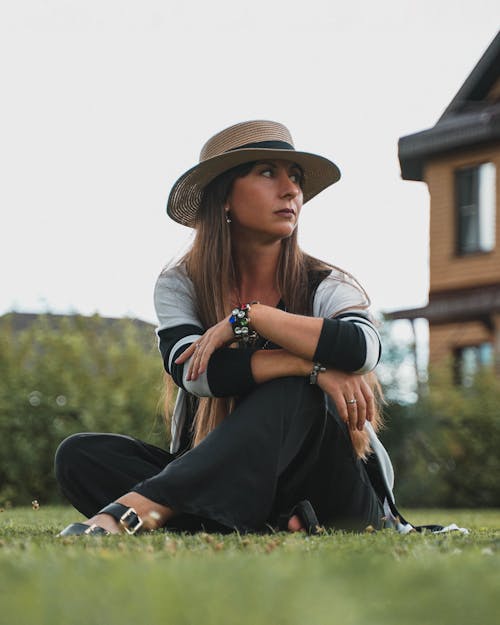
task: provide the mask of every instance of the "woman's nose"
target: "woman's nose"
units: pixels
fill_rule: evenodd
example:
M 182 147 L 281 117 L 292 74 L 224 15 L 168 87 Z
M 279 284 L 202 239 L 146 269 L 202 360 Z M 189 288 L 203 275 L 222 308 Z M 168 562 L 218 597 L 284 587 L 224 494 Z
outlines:
M 301 190 L 299 184 L 291 179 L 289 172 L 285 170 L 280 173 L 280 189 L 282 197 L 286 196 L 295 197 L 299 194 Z

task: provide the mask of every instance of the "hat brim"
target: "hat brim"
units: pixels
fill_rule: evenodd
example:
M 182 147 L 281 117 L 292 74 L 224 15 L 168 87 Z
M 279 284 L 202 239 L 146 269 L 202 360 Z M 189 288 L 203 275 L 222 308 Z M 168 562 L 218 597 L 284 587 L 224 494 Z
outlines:
M 183 225 L 194 227 L 196 222 L 196 216 L 199 209 L 204 188 L 219 175 L 232 168 L 248 162 L 276 159 L 291 161 L 297 164 L 303 169 L 305 176 L 303 188 L 303 202 L 305 203 L 326 188 L 339 180 L 341 175 L 339 169 L 333 162 L 326 158 L 315 154 L 293 150 L 261 148 L 245 148 L 240 150 L 230 151 L 199 163 L 184 174 L 175 182 L 169 195 L 167 206 L 167 214 L 175 221 Z

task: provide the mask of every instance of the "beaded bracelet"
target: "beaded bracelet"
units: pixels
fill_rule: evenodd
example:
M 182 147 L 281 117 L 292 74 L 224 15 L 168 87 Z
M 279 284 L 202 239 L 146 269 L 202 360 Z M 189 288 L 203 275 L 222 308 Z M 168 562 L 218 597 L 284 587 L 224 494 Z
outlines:
M 326 372 L 326 368 L 325 367 L 321 365 L 322 364 L 317 362 L 313 364 L 313 368 L 309 376 L 309 380 L 310 384 L 315 385 L 317 384 L 318 374 L 321 373 Z
M 246 343 L 256 338 L 258 334 L 250 328 L 250 321 L 249 313 L 251 309 L 251 305 L 247 303 L 233 309 L 230 316 L 229 321 L 231 325 L 235 339 Z M 259 302 L 251 302 L 255 304 Z

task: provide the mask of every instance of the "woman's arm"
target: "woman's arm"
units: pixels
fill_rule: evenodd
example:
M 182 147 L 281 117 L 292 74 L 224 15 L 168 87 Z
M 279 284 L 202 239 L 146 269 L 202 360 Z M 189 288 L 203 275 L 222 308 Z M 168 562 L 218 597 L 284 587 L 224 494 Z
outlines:
M 252 328 L 267 339 L 289 351 L 307 359 L 320 362 L 324 365 L 348 372 L 365 373 L 373 369 L 379 361 L 381 350 L 380 338 L 375 328 L 365 314 L 354 310 L 341 314 L 334 318 L 309 317 L 288 313 L 278 309 L 260 305 L 253 305 L 250 314 Z
M 293 376 L 300 377 L 309 377 L 313 367 L 313 362 L 282 349 L 274 350 L 249 350 L 219 349 L 212 353 L 208 367 L 208 374 L 211 367 L 226 380 L 226 389 L 222 379 L 217 380 L 217 385 L 222 395 L 227 395 L 248 392 L 255 386 L 277 378 Z M 317 384 L 334 402 L 341 418 L 353 429 L 363 430 L 365 420 L 372 420 L 375 410 L 373 393 L 362 376 L 331 369 L 318 374 Z M 245 372 L 243 368 L 239 379 L 237 369 L 241 356 L 245 356 L 250 364 L 250 371 Z M 191 363 L 194 357 L 186 355 L 193 350 L 189 348 L 176 360 L 179 362 L 185 359 Z M 212 332 L 212 341 L 214 334 L 220 335 L 223 327 L 218 324 L 217 333 Z M 228 359 L 233 356 L 233 367 L 228 366 Z M 348 403 L 351 399 L 356 399 L 356 403 Z
M 318 361 L 332 369 L 361 372 L 358 362 L 365 357 L 367 341 L 359 326 L 367 327 L 371 325 L 364 315 L 348 309 L 361 304 L 360 291 L 336 280 L 325 281 L 318 290 L 314 300 L 314 317 L 304 317 L 261 305 L 254 305 L 250 313 L 252 324 L 261 335 L 287 350 L 230 349 L 226 346 L 235 340 L 231 325 L 226 318 L 204 332 L 194 310 L 192 285 L 179 267 L 160 277 L 155 292 L 155 302 L 160 324 L 158 330 L 161 351 L 166 369 L 180 387 L 198 396 L 223 396 L 243 394 L 251 390 L 255 385 L 274 378 L 292 375 L 306 375 L 312 370 L 312 361 Z M 377 359 L 380 350 L 378 336 L 373 328 L 375 348 Z M 324 319 L 324 315 L 339 314 L 339 319 Z M 325 379 L 330 377 L 330 372 L 319 377 Z M 337 379 L 341 372 L 337 371 Z
M 279 309 L 259 304 L 253 304 L 250 312 L 251 326 L 259 335 L 290 352 L 307 360 L 312 361 L 316 350 L 322 329 L 324 320 L 320 318 L 309 317 L 285 312 Z
M 349 372 L 364 373 L 373 369 L 380 357 L 380 340 L 375 329 L 366 317 L 353 311 L 335 319 L 303 316 L 285 312 L 279 309 L 259 304 L 253 304 L 250 311 L 251 327 L 266 339 L 307 361 L 319 361 L 325 366 Z M 186 380 L 195 380 L 207 370 L 211 358 L 214 352 L 234 340 L 231 324 L 225 318 L 206 332 L 175 360 L 175 364 L 185 364 L 189 358 Z

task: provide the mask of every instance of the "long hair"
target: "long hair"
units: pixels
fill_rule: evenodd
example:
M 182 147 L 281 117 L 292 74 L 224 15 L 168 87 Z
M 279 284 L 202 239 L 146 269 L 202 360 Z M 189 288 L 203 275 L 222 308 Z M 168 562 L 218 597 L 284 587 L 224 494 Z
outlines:
M 219 176 L 205 188 L 195 227 L 196 232 L 192 247 L 181 260 L 194 287 L 198 315 L 203 327 L 209 328 L 230 314 L 231 301 L 237 291 L 238 281 L 237 268 L 234 264 L 232 250 L 230 229 L 226 221 L 224 207 L 235 179 L 246 176 L 254 166 L 253 162 L 237 166 Z M 287 311 L 297 314 L 312 315 L 311 275 L 327 275 L 334 267 L 305 253 L 299 248 L 296 227 L 291 236 L 282 240 L 277 269 L 276 282 L 282 300 L 286 303 Z M 234 408 L 234 398 L 200 398 L 194 421 L 193 445 L 197 445 Z M 367 435 L 362 432 L 353 432 L 351 436 L 356 453 L 361 457 L 366 455 L 368 448 Z

